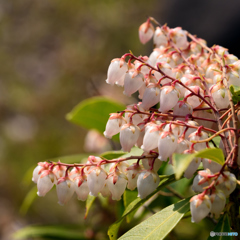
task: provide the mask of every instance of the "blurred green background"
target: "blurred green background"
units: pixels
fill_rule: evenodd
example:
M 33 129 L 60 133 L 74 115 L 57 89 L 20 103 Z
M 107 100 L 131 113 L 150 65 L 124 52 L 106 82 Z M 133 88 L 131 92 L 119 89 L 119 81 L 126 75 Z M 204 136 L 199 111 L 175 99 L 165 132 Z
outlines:
M 125 0 L 120 1 L 110 0 L 44 0 L 34 1 L 30 0 L 8 1 L 0 0 L 0 148 L 0 238 L 4 240 L 12 239 L 11 234 L 20 229 L 31 224 L 51 225 L 66 224 L 73 224 L 82 232 L 86 239 L 106 239 L 107 227 L 117 219 L 122 212 L 122 204 L 111 202 L 113 209 L 106 208 L 107 203 L 97 200 L 91 210 L 87 219 L 83 219 L 85 212 L 85 204 L 73 198 L 67 206 L 63 207 L 57 204 L 57 197 L 54 189 L 43 198 L 37 197 L 28 209 L 21 207 L 25 197 L 35 185 L 31 181 L 32 171 L 39 161 L 79 153 L 84 153 L 84 139 L 87 131 L 70 123 L 65 119 L 65 115 L 79 102 L 89 97 L 100 95 L 107 95 L 124 103 L 132 103 L 138 99 L 128 99 L 122 95 L 122 89 L 105 84 L 107 69 L 111 60 L 122 55 L 130 50 L 136 55 L 150 55 L 152 48 L 152 42 L 142 46 L 138 39 L 138 27 L 150 16 L 154 16 L 161 24 L 166 22 L 172 27 L 181 26 L 192 33 L 206 39 L 211 47 L 215 42 L 230 49 L 230 53 L 239 56 L 239 31 L 235 31 L 239 25 L 239 16 L 237 10 L 240 4 L 235 2 L 221 3 L 217 1 L 193 3 L 189 1 Z M 191 224 L 189 219 L 179 224 L 175 232 L 170 234 L 170 239 L 202 239 L 208 235 L 213 226 L 208 219 L 199 224 Z M 163 196 L 161 206 L 167 206 L 169 202 L 168 198 Z M 122 233 L 135 224 L 139 220 L 122 228 Z

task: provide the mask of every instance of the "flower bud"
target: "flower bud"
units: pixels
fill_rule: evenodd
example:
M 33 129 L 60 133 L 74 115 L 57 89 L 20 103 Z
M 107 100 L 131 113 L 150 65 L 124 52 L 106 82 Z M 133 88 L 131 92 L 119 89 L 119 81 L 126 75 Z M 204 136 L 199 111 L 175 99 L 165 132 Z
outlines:
M 41 174 L 39 178 L 38 179 L 37 183 L 38 193 L 37 191 L 38 196 L 45 196 L 47 192 L 49 192 L 54 185 L 54 184 L 56 181 L 56 177 L 51 170 L 44 170 Z
M 126 62 L 120 59 L 113 59 L 108 69 L 107 78 L 106 82 L 112 85 L 117 82 L 119 83 L 123 81 L 126 71 L 127 73 L 128 68 Z
M 59 201 L 57 202 L 61 205 L 65 205 L 71 198 L 74 192 L 74 188 L 72 180 L 68 177 L 63 177 L 59 179 L 57 184 L 56 187 L 58 199 Z
M 146 197 L 154 191 L 157 187 L 160 181 L 158 174 L 157 174 L 152 171 L 144 170 L 139 174 L 137 182 L 138 196 L 142 199 Z
M 209 196 L 200 194 L 195 196 L 190 200 L 190 209 L 192 216 L 192 222 L 199 222 L 208 215 L 211 209 L 212 204 L 208 197 Z
M 142 44 L 144 44 L 148 42 L 152 37 L 154 33 L 154 28 L 152 24 L 151 25 L 150 20 L 147 20 L 146 22 L 142 24 L 139 28 L 139 38 Z
M 125 151 L 130 152 L 132 147 L 134 146 L 138 139 L 140 132 L 140 131 L 139 127 L 135 126 L 131 124 L 126 124 L 122 126 L 120 133 L 120 141 L 123 151 Z
M 87 200 L 89 192 L 89 189 L 87 181 L 85 177 L 79 176 L 74 179 L 74 189 L 78 197 L 78 200 L 85 201 Z
M 100 167 L 96 167 L 96 168 L 90 170 L 90 171 L 87 176 L 87 182 L 89 189 L 90 193 L 89 194 L 96 197 L 100 191 L 101 191 L 104 186 L 107 175 L 104 170 Z
M 124 192 L 126 188 L 127 182 L 125 175 L 121 174 L 120 173 L 117 177 L 116 183 L 114 177 L 115 176 L 110 176 L 106 181 L 108 187 L 112 195 L 112 200 L 120 200 L 122 195 Z

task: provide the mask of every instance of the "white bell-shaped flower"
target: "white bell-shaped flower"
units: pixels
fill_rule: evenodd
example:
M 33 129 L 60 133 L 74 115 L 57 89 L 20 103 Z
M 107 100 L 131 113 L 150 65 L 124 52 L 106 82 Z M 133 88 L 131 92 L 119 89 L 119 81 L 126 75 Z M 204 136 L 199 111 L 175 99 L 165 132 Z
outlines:
M 148 86 L 145 91 L 143 95 L 143 97 L 141 107 L 146 110 L 147 110 L 152 107 L 159 102 L 160 90 L 158 87 L 154 87 L 153 85 L 148 85 Z
M 199 106 L 202 102 L 202 101 L 198 96 L 194 95 L 192 96 L 191 96 L 187 98 L 187 102 L 191 105 L 193 109 Z M 197 86 L 190 86 L 189 88 L 194 92 L 197 94 L 199 93 L 202 96 L 204 96 L 204 93 L 202 89 Z M 188 96 L 188 95 L 192 93 L 188 90 L 186 90 L 185 93 L 184 97 Z
M 121 114 L 116 113 L 112 113 L 106 125 L 106 128 L 104 132 L 104 136 L 108 138 L 112 138 L 112 136 L 113 136 L 120 132 L 121 127 L 124 121 L 124 119 Z
M 109 177 L 108 178 L 106 181 L 108 187 L 112 195 L 112 200 L 120 200 L 122 195 L 124 192 L 126 188 L 127 182 L 128 182 L 125 175 L 123 174 L 119 174 L 116 176 L 113 175 Z
M 104 186 L 107 176 L 106 172 L 100 167 L 96 167 L 96 168 L 90 170 L 90 171 L 87 175 L 87 181 L 89 189 L 89 194 L 93 196 L 97 196 L 100 191 L 101 191 Z
M 142 159 L 142 162 L 144 169 L 149 170 L 154 170 L 152 171 L 157 172 L 161 166 L 162 163 L 163 162 L 158 159 L 150 158 L 146 158 L 148 159 Z
M 176 150 L 177 146 L 177 137 L 173 134 L 169 132 L 164 132 L 166 131 L 162 132 L 158 140 L 158 150 L 159 154 L 158 158 L 162 161 L 167 161 L 168 157 L 170 157 L 175 150 Z
M 146 22 L 142 24 L 139 28 L 139 38 L 141 43 L 144 44 L 148 42 L 152 37 L 154 33 L 154 28 L 152 24 L 151 24 L 149 20 L 146 21 Z
M 65 177 L 67 167 L 65 166 L 60 165 L 56 165 L 55 167 L 54 165 L 53 172 L 55 175 L 57 179 L 64 177 Z
M 162 46 L 166 47 L 168 45 L 168 41 L 166 36 L 163 33 L 160 27 L 157 27 L 155 31 L 153 39 L 153 44 L 154 42 L 155 47 L 160 48 L 158 47 Z
M 175 153 L 179 153 L 180 154 L 184 152 L 184 151 L 189 149 L 191 144 L 190 143 L 188 140 L 181 138 L 180 139 L 179 137 L 177 146 L 175 152 Z
M 189 139 L 190 134 L 191 134 L 196 131 L 196 128 L 193 128 L 189 127 L 186 132 L 185 134 L 185 138 L 188 139 Z M 187 123 L 188 125 L 197 127 L 200 125 L 195 121 L 188 121 Z M 184 131 L 186 129 L 185 127 Z
M 225 175 L 220 175 L 218 178 L 216 186 L 217 186 L 217 189 L 219 189 L 223 191 L 226 197 L 227 197 L 235 190 L 237 183 L 237 181 L 235 175 L 229 172 L 225 171 L 222 173 Z
M 226 197 L 222 191 L 218 190 L 216 190 L 214 194 L 212 194 L 210 198 L 212 202 L 212 204 L 211 211 L 209 211 L 213 214 L 215 214 L 215 218 L 219 218 L 221 213 L 223 210 L 225 206 L 226 202 Z
M 199 222 L 208 215 L 211 209 L 212 204 L 208 197 L 209 196 L 200 194 L 195 196 L 190 200 L 190 209 L 192 217 L 192 222 Z
M 219 109 L 223 108 L 227 108 L 228 107 L 230 103 L 228 95 L 227 90 L 224 85 L 223 83 L 219 82 L 218 83 L 214 85 L 211 89 L 212 96 L 214 101 L 216 105 Z
M 208 134 L 205 132 L 203 131 L 199 132 L 198 130 L 189 135 L 190 141 L 190 142 L 194 143 L 196 141 L 200 140 L 204 140 L 208 138 Z M 197 143 L 194 145 L 194 149 L 197 151 L 199 151 L 206 148 L 206 142 L 202 142 L 204 143 Z
M 146 129 L 145 134 L 143 140 L 143 144 L 141 148 L 145 151 L 148 152 L 158 147 L 158 141 L 160 134 L 160 130 L 157 124 L 152 124 L 150 128 Z
M 134 165 L 129 166 L 126 170 L 126 174 L 128 181 L 127 188 L 131 190 L 134 190 L 137 186 L 137 180 L 140 173 L 142 169 L 142 166 L 136 163 L 132 164 Z
M 157 187 L 160 181 L 160 179 L 157 173 L 156 173 L 152 171 L 144 170 L 139 174 L 137 182 L 138 196 L 142 199 L 146 197 L 154 191 Z
M 58 199 L 59 201 L 57 202 L 61 205 L 65 205 L 71 198 L 74 192 L 74 184 L 72 180 L 68 177 L 63 177 L 59 179 L 57 184 L 56 187 Z
M 107 78 L 106 82 L 109 84 L 113 85 L 114 83 L 123 81 L 125 74 L 128 70 L 127 64 L 121 59 L 113 59 L 110 64 L 108 69 Z
M 78 199 L 78 200 L 85 201 L 87 200 L 89 193 L 89 189 L 88 184 L 86 178 L 84 178 L 81 176 L 74 178 L 74 189 L 77 195 Z
M 178 101 L 174 108 L 173 109 L 173 115 L 185 116 L 189 114 L 192 114 L 193 110 L 191 105 L 184 101 Z
M 207 177 L 210 175 L 212 175 L 212 172 L 208 169 L 205 170 L 199 171 L 197 175 L 195 177 L 193 181 L 192 190 L 196 192 L 203 192 L 205 187 L 209 186 L 211 184 L 212 180 L 212 178 Z
M 130 96 L 138 90 L 139 90 L 144 83 L 144 75 L 140 72 L 136 70 L 130 70 L 125 74 L 124 83 L 124 94 L 128 96 Z
M 104 185 L 104 186 L 100 192 L 102 196 L 106 198 L 107 197 L 111 196 L 111 193 L 108 187 L 107 182 L 107 180 Z
M 161 89 L 160 98 L 160 106 L 159 111 L 163 112 L 161 113 L 165 113 L 167 112 L 174 107 L 177 103 L 179 99 L 179 93 L 177 89 L 171 86 L 166 86 Z
M 38 193 L 37 191 L 38 196 L 45 196 L 47 192 L 49 192 L 54 185 L 54 184 L 56 181 L 56 177 L 51 170 L 44 170 L 41 174 L 39 178 L 38 179 L 37 183 Z
M 120 141 L 123 151 L 131 152 L 130 151 L 131 149 L 136 143 L 140 134 L 140 130 L 138 126 L 135 126 L 131 124 L 126 124 L 122 126 L 120 133 Z
M 161 48 L 155 48 L 152 53 L 151 53 L 149 57 L 148 62 L 151 66 L 155 66 L 157 61 L 158 56 L 162 54 L 163 54 L 163 53 L 165 49 L 164 47 L 159 47 Z
M 38 183 L 37 182 L 42 172 L 43 171 L 48 169 L 49 164 L 46 162 L 39 162 L 37 167 L 34 169 L 33 174 L 32 180 L 34 183 Z
M 182 126 L 175 124 L 166 124 L 164 128 L 165 133 L 166 132 L 170 131 L 171 128 L 172 133 L 177 137 L 181 136 L 183 132 L 183 126 Z
M 179 27 L 175 28 L 170 30 L 170 36 L 172 36 L 173 41 L 176 45 L 179 48 L 183 50 L 187 48 L 189 44 L 187 40 L 187 37 L 186 32 Z

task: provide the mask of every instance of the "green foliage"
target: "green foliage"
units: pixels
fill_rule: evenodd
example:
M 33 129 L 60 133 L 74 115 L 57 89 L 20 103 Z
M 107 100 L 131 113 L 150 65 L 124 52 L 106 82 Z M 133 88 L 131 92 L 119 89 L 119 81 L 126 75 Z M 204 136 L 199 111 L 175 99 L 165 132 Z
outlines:
M 131 191 L 127 189 L 126 189 L 123 195 L 123 200 L 125 209 L 126 209 L 128 205 L 136 199 L 138 194 L 137 191 Z M 127 223 L 129 223 L 133 217 L 137 210 L 136 208 L 136 210 L 127 215 L 126 218 Z
M 237 103 L 240 102 L 240 88 L 239 86 L 231 85 L 230 88 L 229 87 L 231 94 L 232 92 L 232 98 L 235 105 Z
M 72 239 L 82 240 L 86 239 L 84 236 L 84 231 L 79 229 L 79 226 L 71 226 L 73 225 L 67 226 L 40 226 L 34 225 L 36 226 L 29 226 L 21 229 L 13 234 L 13 239 L 25 239 L 41 237 L 41 239 L 50 239 L 48 238 L 55 239 L 53 238 L 61 240 L 59 239 L 74 240 Z
M 106 123 L 108 120 L 110 112 L 111 113 L 124 110 L 125 106 L 111 99 L 104 97 L 92 97 L 81 102 L 69 113 L 68 113 L 66 117 L 69 121 L 88 129 L 95 129 L 99 131 L 101 133 L 103 133 L 105 129 Z
M 131 239 L 138 240 L 143 239 L 147 240 L 158 239 L 160 240 L 167 236 L 167 235 L 176 225 L 181 219 L 184 215 L 184 214 L 190 210 L 190 206 L 189 202 L 190 198 L 181 201 L 177 203 L 171 205 L 165 208 L 159 212 L 150 217 L 149 218 L 133 228 L 129 231 L 119 238 L 119 240 L 133 240 Z
M 119 219 L 109 227 L 108 232 L 108 233 L 110 240 L 116 240 L 117 238 L 117 236 L 118 230 L 123 220 L 130 214 L 141 206 L 150 198 L 156 193 L 163 188 L 176 180 L 174 176 L 174 174 L 173 174 L 169 176 L 160 176 L 160 181 L 159 185 L 155 191 L 149 195 L 144 199 L 137 198 L 128 205 L 125 210 L 121 218 Z
M 229 221 L 228 213 L 225 213 L 220 219 L 213 231 L 216 232 L 231 232 L 231 229 Z M 215 236 L 213 237 L 209 236 L 208 240 L 214 239 L 215 240 L 232 240 L 232 237 L 230 236 Z
M 225 161 L 223 153 L 221 149 L 217 148 L 207 148 L 209 149 L 205 149 L 193 154 L 173 154 L 173 166 L 175 174 L 176 179 L 180 179 L 180 178 L 187 168 L 191 162 L 194 158 L 206 158 L 216 162 L 222 165 L 223 165 Z
M 86 212 L 84 218 L 86 219 L 88 215 L 90 209 L 92 205 L 96 198 L 95 196 L 89 195 L 88 196 L 88 197 L 86 201 Z
M 100 155 L 100 157 L 105 158 L 109 160 L 115 159 L 120 157 L 125 154 L 126 154 L 125 152 L 121 151 L 107 151 L 109 152 L 105 152 Z

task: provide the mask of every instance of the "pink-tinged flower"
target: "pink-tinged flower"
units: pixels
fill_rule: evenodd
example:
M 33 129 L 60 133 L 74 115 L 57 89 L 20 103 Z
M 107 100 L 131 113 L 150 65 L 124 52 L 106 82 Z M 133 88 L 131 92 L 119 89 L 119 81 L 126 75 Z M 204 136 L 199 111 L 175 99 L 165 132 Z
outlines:
M 112 196 L 112 200 L 120 200 L 122 195 L 126 189 L 127 181 L 128 183 L 127 178 L 122 172 L 121 174 L 117 168 L 116 168 L 114 172 L 109 174 L 107 179 L 106 182 L 110 192 L 111 192 Z
M 185 116 L 189 114 L 192 114 L 193 110 L 191 105 L 188 103 L 184 101 L 178 101 L 174 108 L 173 109 L 173 113 L 174 115 Z
M 192 216 L 192 222 L 199 222 L 208 215 L 211 209 L 212 205 L 208 195 L 199 194 L 191 198 L 190 203 L 190 209 Z
M 114 83 L 118 83 L 123 82 L 123 81 L 125 74 L 128 70 L 127 63 L 122 59 L 116 58 L 118 59 L 113 59 L 110 64 L 108 69 L 107 78 L 106 82 L 109 84 L 113 85 Z
M 212 180 L 213 179 L 208 177 L 213 174 L 212 173 L 209 169 L 205 169 L 207 170 L 199 171 L 198 173 L 195 177 L 193 181 L 192 190 L 196 192 L 203 192 L 205 187 L 209 186 L 211 184 Z
M 59 201 L 57 202 L 61 205 L 65 205 L 71 198 L 74 192 L 74 184 L 72 180 L 67 176 L 68 177 L 63 177 L 59 179 L 57 184 L 56 185 L 57 194 L 58 198 Z
M 177 137 L 173 134 L 169 132 L 164 132 L 166 131 L 162 132 L 158 140 L 158 150 L 159 154 L 158 158 L 162 161 L 167 161 L 168 157 L 170 157 L 176 149 L 177 147 Z
M 145 134 L 143 140 L 143 144 L 141 148 L 145 151 L 148 152 L 158 147 L 158 140 L 160 136 L 161 129 L 161 125 L 158 125 L 153 123 L 147 128 L 146 129 Z
M 136 163 L 133 164 L 126 169 L 126 174 L 128 181 L 127 188 L 131 190 L 134 190 L 137 186 L 137 180 L 139 175 L 142 170 L 142 166 Z
M 185 49 L 189 46 L 189 44 L 187 40 L 187 36 L 185 31 L 181 29 L 183 28 L 179 27 L 176 27 L 178 28 L 171 29 L 170 32 L 170 36 L 175 44 L 176 44 L 177 47 L 184 50 Z
M 130 70 L 125 74 L 124 83 L 124 91 L 123 93 L 128 96 L 130 96 L 138 90 L 139 90 L 144 83 L 144 76 L 140 71 L 136 70 Z
M 47 192 L 49 192 L 54 185 L 57 180 L 55 174 L 50 170 L 44 170 L 41 174 L 39 178 L 38 179 L 37 183 L 38 193 L 37 191 L 38 196 L 45 196 Z
M 227 90 L 222 82 L 219 82 L 212 86 L 212 88 L 210 90 L 212 94 L 213 99 L 216 105 L 219 109 L 223 108 L 227 108 L 228 107 L 230 103 L 228 95 Z
M 106 128 L 104 132 L 104 136 L 108 138 L 112 138 L 112 136 L 113 136 L 120 132 L 121 127 L 125 120 L 122 116 L 122 114 L 114 113 L 112 113 L 106 125 Z
M 146 110 L 147 110 L 155 105 L 159 102 L 160 94 L 160 88 L 156 86 L 152 85 L 154 84 L 149 84 L 146 89 L 143 95 L 141 107 Z
M 78 200 L 85 201 L 87 200 L 89 193 L 89 189 L 87 181 L 87 179 L 86 175 L 82 175 L 81 177 L 81 175 L 77 177 L 74 180 L 74 189 L 78 197 Z
M 142 44 L 144 44 L 148 42 L 152 37 L 154 33 L 154 28 L 152 24 L 151 25 L 150 20 L 147 20 L 146 22 L 142 24 L 139 28 L 139 38 Z
M 140 130 L 138 126 L 135 126 L 131 124 L 126 124 L 122 126 L 120 133 L 120 141 L 123 151 L 131 152 L 130 151 L 131 149 L 136 143 L 140 134 Z
M 142 159 L 142 162 L 144 169 L 149 170 L 154 170 L 152 171 L 157 172 L 161 166 L 162 163 L 163 162 L 158 159 L 152 158 L 145 158 L 147 159 Z
M 137 181 L 138 196 L 142 199 L 146 197 L 150 194 L 157 188 L 160 181 L 158 174 L 153 171 L 145 170 L 143 170 L 139 175 Z
M 154 46 L 158 48 L 162 46 L 165 47 L 168 45 L 168 41 L 166 36 L 165 35 L 162 31 L 160 27 L 157 27 L 154 33 L 153 42 L 154 42 Z
M 237 181 L 235 175 L 229 172 L 225 171 L 220 175 L 217 180 L 216 187 L 217 189 L 222 190 L 226 197 L 227 197 L 235 190 L 237 183 Z
M 37 167 L 34 169 L 33 174 L 32 180 L 34 183 L 38 183 L 37 182 L 41 174 L 44 170 L 48 170 L 50 164 L 46 162 L 39 162 Z
M 215 218 L 219 218 L 221 213 L 223 210 L 225 206 L 226 202 L 226 197 L 222 191 L 217 189 L 214 191 L 215 192 L 211 194 L 210 199 L 212 203 L 211 211 L 210 212 L 215 215 Z
M 192 96 L 187 97 L 187 103 L 191 105 L 193 109 L 199 106 L 202 102 L 202 101 L 198 96 L 194 95 Z M 198 86 L 190 86 L 189 88 L 194 92 L 197 94 L 199 93 L 202 96 L 204 96 L 204 91 Z M 185 95 L 185 97 L 189 95 L 190 94 L 192 93 L 188 90 L 187 91 L 186 89 L 184 97 Z
M 161 113 L 165 113 L 167 112 L 174 107 L 177 103 L 179 99 L 179 93 L 177 89 L 175 87 L 171 86 L 166 86 L 161 89 L 160 98 L 160 106 L 159 111 L 163 112 Z
M 100 167 L 96 167 L 92 169 L 91 169 L 87 175 L 87 181 L 90 193 L 89 194 L 93 196 L 97 196 L 98 194 L 102 189 L 104 187 L 107 176 L 106 172 Z

